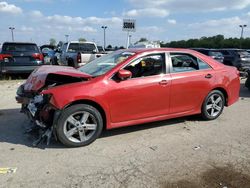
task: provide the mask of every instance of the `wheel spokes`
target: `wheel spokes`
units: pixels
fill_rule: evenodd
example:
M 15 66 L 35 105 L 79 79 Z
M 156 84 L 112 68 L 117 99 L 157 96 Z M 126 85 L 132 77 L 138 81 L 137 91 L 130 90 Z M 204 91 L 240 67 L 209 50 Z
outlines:
M 212 108 L 213 106 L 214 105 L 210 104 L 206 106 L 207 111 L 208 110 Z
M 96 130 L 97 126 L 96 124 L 85 124 L 84 127 L 85 125 L 85 130 Z
M 222 101 L 221 97 L 219 97 L 213 102 L 216 104 L 220 103 Z
M 87 140 L 86 136 L 84 131 L 82 130 L 83 131 L 78 131 L 79 137 L 79 138 L 81 142 Z
M 90 114 L 88 112 L 84 112 L 84 114 L 83 114 L 81 119 L 80 122 L 85 124 L 86 123 L 88 119 Z
M 68 131 L 67 131 L 66 135 L 67 137 L 71 137 L 73 135 L 77 132 L 77 128 L 75 127 L 73 128 Z
M 76 126 L 76 125 L 78 121 L 72 116 L 72 115 L 68 117 L 67 122 L 68 122 L 73 125 Z
M 215 109 L 218 111 L 222 110 L 221 109 L 221 107 L 217 105 L 215 105 L 214 108 Z

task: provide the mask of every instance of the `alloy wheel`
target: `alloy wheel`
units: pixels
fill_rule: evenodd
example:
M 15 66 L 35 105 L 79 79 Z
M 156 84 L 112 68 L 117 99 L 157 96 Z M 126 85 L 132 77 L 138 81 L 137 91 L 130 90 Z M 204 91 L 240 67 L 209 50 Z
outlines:
M 214 93 L 216 94 L 212 94 L 207 101 L 206 108 L 206 110 L 209 116 L 214 117 L 216 117 L 223 109 L 223 101 L 222 97 L 218 94 Z
M 81 112 L 76 112 L 68 117 L 65 122 L 63 128 L 64 135 L 65 135 L 67 139 L 75 143 L 79 143 L 88 141 L 95 133 L 97 129 L 97 121 L 95 117 L 90 113 L 86 111 L 79 111 Z

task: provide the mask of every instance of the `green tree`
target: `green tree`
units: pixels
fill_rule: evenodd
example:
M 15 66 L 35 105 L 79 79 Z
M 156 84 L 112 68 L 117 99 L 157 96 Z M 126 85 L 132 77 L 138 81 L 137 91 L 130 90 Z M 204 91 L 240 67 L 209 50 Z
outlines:
M 55 46 L 56 44 L 56 40 L 53 38 L 52 37 L 49 41 L 50 45 L 51 45 Z
M 113 46 L 109 44 L 106 48 L 110 48 L 111 50 L 112 47 Z
M 79 38 L 78 41 L 81 42 L 85 42 L 88 41 L 84 38 Z
M 199 38 L 201 39 L 192 39 L 176 41 L 171 41 L 167 43 L 163 44 L 160 45 L 163 47 L 184 48 L 240 48 L 240 46 L 244 49 L 250 49 L 250 38 L 238 39 L 240 38 L 229 38 L 225 39 L 223 35 L 215 35 L 217 36 L 207 37 L 206 36 Z
M 146 38 L 141 38 L 136 42 L 134 43 L 137 44 L 140 42 L 147 42 L 149 40 Z

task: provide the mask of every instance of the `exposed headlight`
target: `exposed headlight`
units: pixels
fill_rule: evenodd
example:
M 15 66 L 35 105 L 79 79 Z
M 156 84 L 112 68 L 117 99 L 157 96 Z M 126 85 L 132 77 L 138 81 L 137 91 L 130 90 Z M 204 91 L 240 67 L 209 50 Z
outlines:
M 35 104 L 39 104 L 43 102 L 44 98 L 44 96 L 42 95 L 36 95 L 33 100 L 33 101 Z

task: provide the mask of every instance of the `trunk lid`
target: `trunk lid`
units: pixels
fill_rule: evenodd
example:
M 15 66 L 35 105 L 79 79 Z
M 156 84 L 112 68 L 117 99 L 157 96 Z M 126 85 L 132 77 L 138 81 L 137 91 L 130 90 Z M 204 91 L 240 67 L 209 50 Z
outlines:
M 92 77 L 91 76 L 73 68 L 73 67 L 60 66 L 56 66 L 44 65 L 34 70 L 28 78 L 24 85 L 24 91 L 29 92 L 38 92 L 43 88 L 51 85 L 56 86 L 66 84 L 88 80 Z

